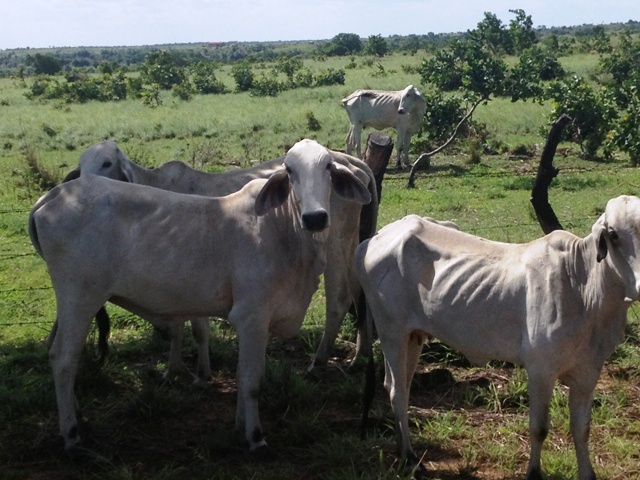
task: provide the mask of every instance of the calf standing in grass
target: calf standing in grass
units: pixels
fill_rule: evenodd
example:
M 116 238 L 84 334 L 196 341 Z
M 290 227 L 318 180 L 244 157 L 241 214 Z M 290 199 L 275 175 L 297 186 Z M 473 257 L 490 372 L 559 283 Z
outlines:
M 542 479 L 540 460 L 542 446 L 549 430 L 549 406 L 555 382 L 559 379 L 569 387 L 570 428 L 575 446 L 580 480 L 592 480 L 596 477 L 589 458 L 588 442 L 593 392 L 604 362 L 623 339 L 628 307 L 640 295 L 640 198 L 623 195 L 610 201 L 586 238 L 581 238 L 564 231 L 557 231 L 526 244 L 510 244 L 491 241 L 438 225 L 416 216 L 409 216 L 385 227 L 371 240 L 363 242 L 356 251 L 356 267 L 380 340 L 385 359 L 385 386 L 389 393 L 395 418 L 399 452 L 415 460 L 409 436 L 407 414 L 410 385 L 424 341 L 429 336 L 436 337 L 464 354 L 474 363 L 483 364 L 492 359 L 521 364 L 526 370 L 529 378 L 531 451 L 526 479 Z
M 225 318 L 237 329 L 239 348 L 237 375 L 238 390 L 236 428 L 243 431 L 251 451 L 266 446 L 258 414 L 258 397 L 264 370 L 266 346 L 270 332 L 288 338 L 299 331 L 309 304 L 327 264 L 327 239 L 331 228 L 330 201 L 332 192 L 362 205 L 372 200 L 367 186 L 348 168 L 334 161 L 326 148 L 310 140 L 302 140 L 285 155 L 283 165 L 266 180 L 253 180 L 237 193 L 218 198 L 181 194 L 144 186 L 129 184 L 91 175 L 60 185 L 38 200 L 29 217 L 29 232 L 33 245 L 46 262 L 56 296 L 58 326 L 50 351 L 59 414 L 60 430 L 67 451 L 73 454 L 80 439 L 75 409 L 74 386 L 79 359 L 93 315 L 108 300 L 156 324 L 182 322 L 187 318 L 213 316 Z

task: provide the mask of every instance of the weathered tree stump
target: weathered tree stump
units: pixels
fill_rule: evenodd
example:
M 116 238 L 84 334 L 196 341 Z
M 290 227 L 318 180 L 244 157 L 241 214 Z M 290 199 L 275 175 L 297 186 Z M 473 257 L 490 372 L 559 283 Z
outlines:
M 368 137 L 366 148 L 363 156 L 363 160 L 371 169 L 375 178 L 378 201 L 378 205 L 381 199 L 382 183 L 393 149 L 393 140 L 387 136 L 373 131 Z M 377 205 L 364 205 L 361 211 L 360 222 L 360 240 L 361 242 L 370 237 L 370 232 L 375 229 L 374 223 L 377 218 Z
M 547 234 L 555 230 L 562 230 L 563 228 L 557 218 L 548 200 L 548 189 L 552 181 L 560 171 L 553 166 L 553 161 L 556 150 L 561 138 L 562 131 L 572 120 L 568 115 L 562 114 L 552 125 L 545 146 L 541 155 L 541 159 L 530 199 L 543 232 Z
M 378 201 L 382 200 L 381 199 L 382 181 L 392 154 L 394 146 L 393 140 L 388 136 L 377 132 L 374 132 L 368 135 L 367 144 L 363 156 L 363 160 L 371 169 L 375 178 L 378 195 Z

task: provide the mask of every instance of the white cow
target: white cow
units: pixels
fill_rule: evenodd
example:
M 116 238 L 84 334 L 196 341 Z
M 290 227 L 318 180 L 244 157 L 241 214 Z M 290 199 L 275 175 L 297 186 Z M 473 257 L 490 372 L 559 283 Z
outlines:
M 409 85 L 402 91 L 357 90 L 342 100 L 342 104 L 346 111 L 350 121 L 350 125 L 346 140 L 346 151 L 350 154 L 355 151 L 357 156 L 361 158 L 361 134 L 363 128 L 370 127 L 379 130 L 387 128 L 395 128 L 397 132 L 397 156 L 396 169 L 409 165 L 408 151 L 411 137 L 419 131 L 423 124 L 426 108 L 426 102 L 422 94 L 413 85 Z
M 294 145 L 285 157 L 283 166 L 268 178 L 251 181 L 237 193 L 218 198 L 179 194 L 145 186 L 135 185 L 90 175 L 59 185 L 40 199 L 33 208 L 29 220 L 29 232 L 33 245 L 46 262 L 56 296 L 58 328 L 49 353 L 54 377 L 61 433 L 67 451 L 73 454 L 80 439 L 75 409 L 74 384 L 79 359 L 93 315 L 107 300 L 157 324 L 183 322 L 186 318 L 212 316 L 225 318 L 237 329 L 239 345 L 237 376 L 238 391 L 236 427 L 243 430 L 252 451 L 266 445 L 258 414 L 258 397 L 264 370 L 266 346 L 270 332 L 287 338 L 298 332 L 327 262 L 328 237 L 333 225 L 331 202 L 334 192 L 349 201 L 365 204 L 372 199 L 367 186 L 349 169 L 334 160 L 327 149 L 312 140 L 303 140 Z
M 404 456 L 416 459 L 409 438 L 407 414 L 410 385 L 425 338 L 434 336 L 463 353 L 472 363 L 483 364 L 493 359 L 524 365 L 529 378 L 531 452 L 527 475 L 528 480 L 541 478 L 540 454 L 549 426 L 548 406 L 557 379 L 569 386 L 570 426 L 575 445 L 580 480 L 595 479 L 588 452 L 588 440 L 593 392 L 604 362 L 623 339 L 628 307 L 640 295 L 640 201 L 637 197 L 621 196 L 608 202 L 605 212 L 592 227 L 592 233 L 583 239 L 565 231 L 557 231 L 526 244 L 510 244 L 491 241 L 438 225 L 416 216 L 408 216 L 383 228 L 378 235 L 360 245 L 356 252 L 356 269 L 375 323 L 385 358 L 385 386 L 389 393 L 395 418 L 399 452 Z
M 329 249 L 332 260 L 325 271 L 326 311 L 325 329 L 310 369 L 326 363 L 345 315 L 352 303 L 356 303 L 360 293 L 353 268 L 353 255 L 359 242 L 360 215 L 370 215 L 372 228 L 365 236 L 369 237 L 375 233 L 378 201 L 373 174 L 364 162 L 345 154 L 328 150 L 333 159 L 351 170 L 366 184 L 374 200 L 364 207 L 357 203 L 346 201 L 334 194 L 331 203 L 333 224 L 329 234 Z M 223 196 L 237 191 L 250 181 L 257 178 L 267 178 L 281 167 L 284 157 L 271 160 L 251 168 L 234 170 L 221 173 L 211 173 L 194 170 L 182 162 L 171 161 L 152 169 L 146 169 L 131 161 L 115 142 L 108 140 L 89 147 L 81 156 L 78 169 L 70 175 L 69 179 L 84 175 L 93 174 L 137 184 L 146 185 L 176 192 L 209 196 Z M 192 326 L 198 347 L 198 372 L 197 381 L 202 382 L 210 377 L 208 342 L 210 329 L 208 319 L 192 319 Z M 170 326 L 171 347 L 167 375 L 174 376 L 181 368 L 181 352 L 183 324 L 176 322 Z M 361 326 L 358 341 L 358 354 L 362 345 L 367 349 L 368 341 L 362 341 L 364 333 L 364 321 Z

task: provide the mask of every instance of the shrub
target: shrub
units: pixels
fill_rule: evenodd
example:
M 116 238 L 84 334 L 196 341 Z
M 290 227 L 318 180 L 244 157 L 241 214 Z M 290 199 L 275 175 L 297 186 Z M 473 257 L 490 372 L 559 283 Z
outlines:
M 285 90 L 285 86 L 277 79 L 275 75 L 267 75 L 263 74 L 260 78 L 254 80 L 252 86 L 250 90 L 250 94 L 254 96 L 276 96 L 281 91 Z
M 345 79 L 345 71 L 341 69 L 336 70 L 332 68 L 331 68 L 319 73 L 315 78 L 315 86 L 344 85 Z
M 322 128 L 319 122 L 314 115 L 313 112 L 310 111 L 305 114 L 307 121 L 307 126 L 308 130 L 313 131 L 318 131 Z
M 241 63 L 233 66 L 231 71 L 234 79 L 236 83 L 236 92 L 242 92 L 249 91 L 253 87 L 254 79 L 254 75 L 252 71 L 250 66 L 246 63 Z

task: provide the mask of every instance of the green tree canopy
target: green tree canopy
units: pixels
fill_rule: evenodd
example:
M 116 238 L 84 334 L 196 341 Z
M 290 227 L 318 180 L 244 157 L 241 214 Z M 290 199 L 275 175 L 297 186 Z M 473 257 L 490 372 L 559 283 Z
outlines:
M 370 55 L 381 57 L 388 53 L 388 45 L 385 39 L 380 35 L 371 35 L 367 40 L 364 47 L 364 53 Z
M 330 42 L 324 46 L 323 51 L 326 54 L 332 56 L 344 56 L 359 53 L 363 50 L 363 45 L 361 39 L 357 34 L 345 33 L 340 33 L 332 38 Z

